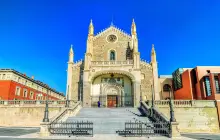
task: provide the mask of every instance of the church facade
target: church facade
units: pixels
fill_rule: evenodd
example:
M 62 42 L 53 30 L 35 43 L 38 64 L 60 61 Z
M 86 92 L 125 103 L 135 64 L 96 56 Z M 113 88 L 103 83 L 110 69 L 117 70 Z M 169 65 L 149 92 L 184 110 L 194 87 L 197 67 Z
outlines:
M 127 34 L 121 30 L 112 25 L 103 31 L 95 35 L 94 32 L 94 27 L 91 19 L 89 27 L 87 42 L 87 46 L 84 61 L 79 61 L 74 63 L 74 53 L 72 47 L 72 45 L 69 53 L 69 57 L 67 73 L 67 83 L 66 98 L 73 100 L 79 100 L 83 102 L 83 106 L 87 107 L 96 106 L 98 102 L 104 107 L 131 106 L 138 106 L 141 100 L 152 100 L 152 92 L 154 92 L 154 100 L 161 100 L 161 84 L 158 75 L 158 69 L 156 57 L 156 53 L 153 45 L 152 44 L 151 57 L 151 62 L 149 63 L 140 59 L 140 53 L 138 49 L 138 38 L 136 30 L 136 25 L 133 19 L 131 29 L 131 34 Z

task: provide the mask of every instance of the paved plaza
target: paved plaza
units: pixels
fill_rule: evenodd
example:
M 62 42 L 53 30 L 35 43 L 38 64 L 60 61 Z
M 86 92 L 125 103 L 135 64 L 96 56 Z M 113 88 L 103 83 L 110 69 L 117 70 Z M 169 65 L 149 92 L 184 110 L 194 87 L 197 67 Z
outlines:
M 0 139 L 3 140 L 12 140 L 16 139 L 27 140 L 37 140 L 42 139 L 49 140 L 58 139 L 56 140 L 74 139 L 81 140 L 79 139 L 86 140 L 90 139 L 93 140 L 134 140 L 147 140 L 145 139 L 154 140 L 168 140 L 171 138 L 163 137 L 131 137 L 127 138 L 119 136 L 115 134 L 96 134 L 92 137 L 78 137 L 70 136 L 72 137 L 64 136 L 58 136 L 40 137 L 39 137 L 38 133 L 39 135 L 40 128 L 21 127 L 0 127 Z M 220 138 L 220 134 L 210 134 L 187 133 L 183 134 L 180 135 L 183 135 L 179 138 L 175 138 L 177 139 L 182 140 L 196 140 L 194 139 L 201 140 L 219 140 Z
M 127 121 L 134 120 L 138 120 L 144 122 L 149 122 L 150 124 L 150 120 L 146 117 L 141 115 L 140 111 L 136 108 L 118 108 L 114 109 L 106 108 L 83 108 L 76 114 L 78 115 L 70 117 L 66 120 L 69 121 L 91 121 L 94 123 L 93 132 L 94 133 L 93 137 L 82 137 L 70 136 L 72 137 L 66 136 L 55 136 L 41 137 L 39 136 L 40 128 L 38 127 L 0 127 L 0 140 L 12 140 L 16 139 L 27 140 L 36 140 L 43 139 L 50 140 L 54 139 L 61 140 L 67 139 L 86 140 L 144 140 L 148 139 L 155 140 L 169 140 L 170 138 L 162 136 L 155 136 L 131 137 L 127 137 L 119 136 L 115 131 L 124 129 L 124 123 Z M 189 133 L 185 133 L 180 135 L 182 136 L 174 139 L 183 140 L 192 140 L 196 139 L 203 140 L 219 140 L 220 138 L 220 134 L 207 134 Z

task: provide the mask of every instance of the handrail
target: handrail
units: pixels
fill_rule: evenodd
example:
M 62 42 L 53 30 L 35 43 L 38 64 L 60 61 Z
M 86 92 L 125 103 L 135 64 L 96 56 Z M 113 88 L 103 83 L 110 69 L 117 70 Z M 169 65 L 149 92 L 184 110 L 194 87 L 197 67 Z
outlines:
M 144 110 L 148 117 L 152 117 L 150 118 L 152 119 L 156 122 L 158 122 L 169 123 L 169 119 L 156 108 L 157 107 L 152 108 L 147 104 L 143 101 L 141 103 L 142 110 L 144 107 Z
M 81 106 L 81 102 L 79 101 L 71 108 L 67 108 L 63 111 L 61 112 L 53 118 L 50 122 L 50 124 L 57 122 L 64 116 L 69 112 L 67 111 L 74 111 L 80 104 Z

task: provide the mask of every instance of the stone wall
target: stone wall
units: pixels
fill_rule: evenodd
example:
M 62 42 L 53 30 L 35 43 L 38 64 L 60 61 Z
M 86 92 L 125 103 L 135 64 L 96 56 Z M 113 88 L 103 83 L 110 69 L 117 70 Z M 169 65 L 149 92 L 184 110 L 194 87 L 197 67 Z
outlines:
M 8 107 L 0 107 L 0 126 L 23 126 L 21 127 L 40 126 L 41 121 L 43 120 L 45 107 L 44 106 L 40 107 L 20 107 L 10 106 L 12 107 L 6 106 Z M 49 119 L 51 119 L 61 111 L 62 111 L 64 107 L 49 107 Z
M 151 68 L 152 69 L 151 65 L 145 62 L 141 61 L 141 92 L 142 98 L 144 101 L 147 100 L 151 100 L 152 98 L 152 91 L 151 87 L 153 80 L 152 72 Z
M 68 89 L 71 90 L 72 90 L 71 100 L 78 100 L 79 98 L 79 97 L 78 93 L 83 91 L 80 91 L 80 87 L 79 82 L 83 82 L 81 81 L 82 71 L 84 66 L 82 65 L 84 65 L 83 61 L 80 61 L 78 62 L 73 65 L 72 80 L 72 89 Z
M 126 50 L 129 45 L 132 49 L 131 41 L 131 37 L 128 35 L 124 33 L 118 29 L 114 27 L 111 27 L 109 28 L 103 32 L 99 34 L 94 37 L 93 46 L 93 53 L 92 60 L 95 61 L 109 61 L 110 50 L 114 50 L 115 51 L 115 55 L 116 61 L 125 61 L 126 59 Z M 117 36 L 117 40 L 114 42 L 109 42 L 107 39 L 109 35 L 110 35 L 113 34 Z
M 217 108 L 215 104 L 215 101 L 204 101 L 193 100 L 189 101 L 174 101 L 174 114 L 177 122 L 179 122 L 179 128 L 180 132 L 202 132 L 206 133 L 211 132 L 219 132 L 219 124 Z M 157 101 L 156 105 L 161 113 L 163 113 L 166 117 L 170 118 L 170 109 L 168 105 L 168 101 Z

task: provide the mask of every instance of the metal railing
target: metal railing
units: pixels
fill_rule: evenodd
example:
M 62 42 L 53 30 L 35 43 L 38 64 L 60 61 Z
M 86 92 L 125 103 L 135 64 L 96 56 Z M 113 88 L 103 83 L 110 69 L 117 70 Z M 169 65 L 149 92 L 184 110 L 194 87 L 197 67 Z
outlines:
M 76 121 L 72 122 L 68 121 L 70 122 L 58 122 L 50 124 L 49 131 L 52 135 L 65 135 L 72 136 L 70 135 L 77 136 L 91 136 L 92 138 L 93 134 L 93 122 L 87 121 Z
M 170 136 L 170 127 L 169 123 L 157 122 L 148 122 L 132 121 L 128 121 L 130 122 L 125 122 L 125 129 L 121 131 L 116 131 L 119 135 L 127 137 L 134 137 L 151 136 Z
M 159 129 L 158 131 L 159 135 L 160 133 L 165 135 L 171 137 L 171 124 L 169 119 L 156 108 L 158 107 L 153 106 L 153 108 L 151 104 L 151 107 L 149 104 L 153 102 L 148 101 L 150 102 L 141 102 L 141 107 L 140 107 L 144 114 L 151 120 L 154 125 L 155 123 L 156 128 L 161 128 L 163 129 Z M 164 131 L 161 131 L 162 130 Z
M 65 135 L 72 136 L 70 135 L 77 136 L 93 136 L 93 122 L 87 121 L 66 121 L 66 120 L 70 114 L 74 113 L 78 108 L 80 105 L 81 107 L 81 102 L 78 101 L 73 107 L 69 108 L 67 108 L 51 120 L 49 124 L 49 131 L 51 135 Z

